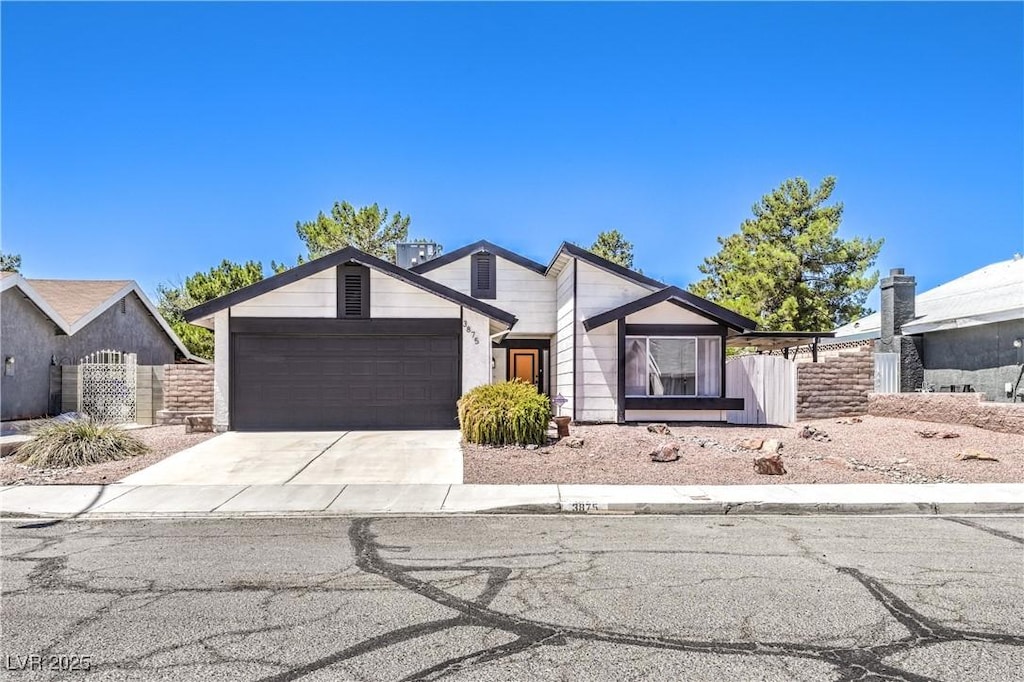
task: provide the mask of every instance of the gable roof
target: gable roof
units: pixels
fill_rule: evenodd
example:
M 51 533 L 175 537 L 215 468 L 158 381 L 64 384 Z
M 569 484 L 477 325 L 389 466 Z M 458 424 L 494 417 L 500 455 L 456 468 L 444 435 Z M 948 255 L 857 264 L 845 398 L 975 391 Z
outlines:
M 71 336 L 80 331 L 113 305 L 128 295 L 134 293 L 165 334 L 169 337 L 183 357 L 196 362 L 209 362 L 192 354 L 185 346 L 137 283 L 132 280 L 78 280 L 26 279 L 16 273 L 5 273 L 0 282 L 3 290 L 16 287 L 64 333 Z
M 917 295 L 915 299 L 915 318 L 901 327 L 904 334 L 918 334 L 933 331 L 974 326 L 994 322 L 1024 318 L 1024 259 L 1018 258 L 999 262 L 986 266 Z M 881 332 L 881 312 L 876 312 L 835 329 L 836 341 L 879 337 Z
M 264 294 L 332 267 L 348 263 L 360 264 L 393 277 L 413 286 L 505 324 L 510 328 L 518 321 L 512 314 L 424 277 L 416 273 L 370 255 L 352 246 L 349 246 L 298 266 L 187 310 L 184 314 L 186 321 L 191 322 L 207 317 L 217 312 Z
M 547 266 L 546 272 L 551 272 L 562 255 L 568 255 L 577 258 L 606 271 L 632 281 L 649 288 L 663 289 L 669 285 L 649 277 L 599 256 L 584 248 L 568 242 L 563 242 Z
M 411 267 L 410 270 L 417 273 L 425 273 L 456 261 L 467 256 L 481 252 L 492 253 L 518 265 L 542 275 L 546 275 L 547 268 L 542 264 L 485 240 L 480 240 L 473 243 Z
M 631 314 L 650 307 L 659 303 L 667 301 L 711 319 L 740 332 L 757 329 L 756 322 L 675 286 L 670 286 L 644 297 L 591 317 L 583 321 L 584 328 L 588 331 L 625 317 Z

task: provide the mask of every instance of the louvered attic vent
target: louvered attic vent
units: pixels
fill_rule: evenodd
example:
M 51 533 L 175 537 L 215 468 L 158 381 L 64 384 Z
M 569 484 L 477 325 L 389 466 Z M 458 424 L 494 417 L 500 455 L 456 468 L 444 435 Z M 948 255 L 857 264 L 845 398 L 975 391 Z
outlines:
M 472 256 L 471 279 L 471 296 L 482 299 L 496 299 L 496 255 L 488 253 L 479 253 Z
M 345 265 L 339 267 L 338 288 L 338 317 L 364 319 L 369 318 L 369 269 L 359 265 Z

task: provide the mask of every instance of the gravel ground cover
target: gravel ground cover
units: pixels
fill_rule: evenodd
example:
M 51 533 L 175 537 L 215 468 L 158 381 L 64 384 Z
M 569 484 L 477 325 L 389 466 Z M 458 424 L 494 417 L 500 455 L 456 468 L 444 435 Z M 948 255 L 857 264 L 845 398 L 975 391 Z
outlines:
M 87 466 L 62 469 L 38 469 L 17 463 L 11 454 L 0 459 L 0 485 L 88 484 L 111 484 L 130 474 L 152 465 L 172 454 L 202 442 L 217 434 L 201 433 L 186 434 L 184 425 L 172 426 L 157 426 L 134 429 L 130 432 L 147 444 L 152 449 L 149 453 L 129 459 Z
M 1024 482 L 1024 435 L 991 432 L 971 426 L 865 416 L 860 423 L 841 423 L 836 419 L 810 421 L 787 427 L 704 424 L 670 424 L 671 435 L 651 434 L 645 425 L 574 425 L 570 433 L 583 439 L 583 447 L 569 448 L 566 439 L 534 450 L 517 447 L 489 447 L 463 443 L 465 483 L 492 484 L 524 484 L 529 483 L 726 485 L 733 484 L 1000 482 Z M 739 447 L 741 441 L 752 438 L 781 440 L 781 453 L 787 473 L 779 477 L 754 473 L 752 459 L 759 454 Z M 649 453 L 661 444 L 678 442 L 680 459 L 673 462 L 650 462 Z M 979 450 L 999 458 L 997 462 L 956 459 L 957 453 L 970 449 Z M 828 441 L 799 438 L 798 434 L 805 424 L 828 434 Z M 918 431 L 959 434 L 958 438 L 923 438 Z

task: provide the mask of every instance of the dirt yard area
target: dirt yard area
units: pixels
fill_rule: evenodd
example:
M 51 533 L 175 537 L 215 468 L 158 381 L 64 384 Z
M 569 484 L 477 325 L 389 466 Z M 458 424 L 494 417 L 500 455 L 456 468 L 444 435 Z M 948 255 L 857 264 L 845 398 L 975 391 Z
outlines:
M 817 483 L 1024 482 L 1024 436 L 993 432 L 969 426 L 866 416 L 857 424 L 835 419 L 811 421 L 788 427 L 758 427 L 711 424 L 670 425 L 671 435 L 651 434 L 645 425 L 578 425 L 571 428 L 571 434 L 584 440 L 581 448 L 568 447 L 568 439 L 534 450 L 518 447 L 492 447 L 463 444 L 465 483 L 492 484 L 557 483 L 600 484 L 702 484 L 707 485 Z M 781 454 L 787 473 L 780 476 L 758 475 L 753 468 L 753 457 L 763 454 L 739 447 L 744 439 L 778 439 L 782 444 Z M 652 462 L 648 453 L 666 442 L 678 442 L 680 459 L 673 462 Z M 996 457 L 999 461 L 959 460 L 955 455 L 971 448 Z M 827 434 L 828 440 L 805 439 L 797 436 L 805 424 Z M 917 432 L 937 432 L 933 438 L 924 438 Z M 960 437 L 941 438 L 946 433 Z
M 67 469 L 36 469 L 16 462 L 14 454 L 0 458 L 0 485 L 88 484 L 107 484 L 116 482 L 128 475 L 152 465 L 174 453 L 202 442 L 217 434 L 203 433 L 185 434 L 185 425 L 148 427 L 133 430 L 132 434 L 138 437 L 150 447 L 151 452 L 130 459 Z

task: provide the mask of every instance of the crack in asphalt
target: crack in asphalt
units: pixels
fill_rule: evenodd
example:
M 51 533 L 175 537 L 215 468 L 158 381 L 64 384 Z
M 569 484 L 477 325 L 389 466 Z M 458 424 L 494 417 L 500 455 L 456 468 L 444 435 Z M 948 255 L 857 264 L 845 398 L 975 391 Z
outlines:
M 946 520 L 966 526 L 1016 543 L 1024 545 L 1024 538 L 1014 535 L 1010 533 L 981 524 L 964 518 L 954 517 L 947 517 Z
M 838 675 L 837 682 L 883 681 L 924 682 L 935 680 L 884 661 L 892 655 L 946 643 L 969 642 L 1024 647 L 1024 636 L 950 627 L 923 615 L 885 586 L 881 580 L 851 566 L 835 566 L 812 552 L 792 528 L 789 539 L 809 558 L 860 584 L 868 596 L 909 633 L 885 644 L 853 646 L 777 641 L 727 641 L 699 640 L 617 631 L 609 628 L 568 626 L 536 620 L 491 608 L 494 601 L 513 580 L 514 568 L 500 563 L 530 556 L 557 556 L 543 568 L 573 566 L 573 574 L 594 572 L 598 554 L 649 553 L 644 550 L 595 550 L 584 557 L 556 558 L 574 551 L 561 540 L 553 553 L 502 554 L 485 557 L 489 563 L 481 566 L 477 558 L 450 561 L 406 558 L 404 564 L 384 557 L 382 552 L 409 556 L 413 547 L 380 543 L 373 527 L 376 519 L 359 518 L 349 524 L 348 539 L 355 556 L 355 567 L 319 576 L 314 583 L 299 586 L 235 583 L 206 587 L 171 587 L 161 590 L 154 579 L 129 587 L 99 587 L 73 577 L 67 559 L 79 550 L 60 556 L 28 556 L 42 551 L 55 552 L 68 537 L 38 537 L 39 542 L 3 559 L 33 563 L 26 580 L 32 590 L 67 591 L 108 596 L 112 598 L 77 620 L 39 648 L 44 656 L 134 599 L 144 599 L 142 604 L 128 604 L 132 610 L 146 608 L 171 594 L 266 592 L 258 607 L 267 615 L 262 625 L 204 635 L 149 650 L 133 658 L 94 663 L 93 670 L 166 670 L 194 666 L 196 662 L 155 664 L 161 655 L 174 653 L 199 645 L 210 658 L 207 664 L 257 664 L 281 671 L 263 677 L 264 682 L 285 682 L 298 679 L 371 652 L 457 628 L 478 627 L 509 636 L 512 640 L 447 659 L 409 674 L 404 680 L 434 680 L 518 655 L 531 654 L 549 646 L 563 646 L 573 641 L 621 645 L 654 651 L 679 651 L 705 654 L 807 659 L 831 665 Z M 250 657 L 226 653 L 222 648 L 254 635 L 286 631 L 322 622 L 341 613 L 343 605 L 303 619 L 272 623 L 271 602 L 280 595 L 372 591 L 379 587 L 331 587 L 327 583 L 359 572 L 374 575 L 454 612 L 453 616 L 396 628 L 299 665 L 272 659 L 268 652 Z M 1022 542 L 1017 536 L 961 519 L 947 519 L 1014 542 Z M 451 588 L 467 586 L 485 576 L 486 580 L 475 596 L 465 597 L 452 593 Z M 444 587 L 419 576 L 432 572 L 465 577 L 442 580 L 453 585 Z M 571 597 L 561 596 L 596 621 L 596 616 Z M 29 592 L 29 588 L 0 592 L 3 597 Z M 515 585 L 532 584 L 532 580 L 520 578 Z

